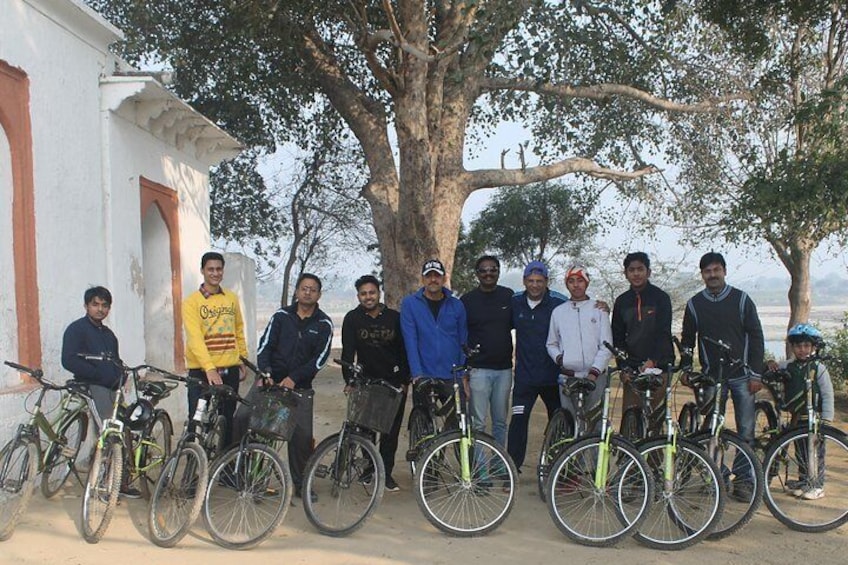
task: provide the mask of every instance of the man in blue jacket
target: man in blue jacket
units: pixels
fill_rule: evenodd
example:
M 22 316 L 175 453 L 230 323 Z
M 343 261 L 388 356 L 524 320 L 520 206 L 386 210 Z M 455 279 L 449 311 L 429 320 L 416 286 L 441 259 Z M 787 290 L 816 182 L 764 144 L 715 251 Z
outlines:
M 558 381 L 559 369 L 547 353 L 546 345 L 551 315 L 554 308 L 566 301 L 566 297 L 548 288 L 549 271 L 542 261 L 532 261 L 525 267 L 523 280 L 526 291 L 514 295 L 512 303 L 513 326 L 516 331 L 516 359 L 512 401 L 512 417 L 510 421 L 507 445 L 509 454 L 519 470 L 524 461 L 526 453 L 530 415 L 537 398 L 541 397 L 546 407 L 549 419 L 560 404 Z
M 467 322 L 465 309 L 461 301 L 452 295 L 451 291 L 444 286 L 446 271 L 443 264 L 438 259 L 429 259 L 422 267 L 422 287 L 416 292 L 405 297 L 401 304 L 401 330 L 404 340 L 413 384 L 423 377 L 442 379 L 448 386 L 452 381 L 451 369 L 453 365 L 462 365 L 465 361 L 463 347 L 467 342 Z M 416 396 L 417 391 L 413 390 L 413 404 L 423 404 Z M 448 397 L 450 388 L 444 386 L 444 396 Z

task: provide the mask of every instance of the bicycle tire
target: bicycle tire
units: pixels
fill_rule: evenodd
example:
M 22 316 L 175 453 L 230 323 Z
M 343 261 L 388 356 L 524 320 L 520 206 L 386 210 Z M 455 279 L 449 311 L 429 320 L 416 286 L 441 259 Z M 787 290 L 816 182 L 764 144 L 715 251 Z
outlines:
M 36 445 L 32 440 L 16 437 L 7 443 L 0 451 L 0 541 L 4 541 L 11 537 L 20 518 L 26 510 L 33 493 L 34 482 L 38 472 L 38 450 Z
M 158 546 L 167 548 L 175 546 L 190 530 L 196 521 L 201 511 L 208 481 L 208 459 L 203 449 L 198 444 L 187 442 L 175 453 L 170 457 L 163 467 L 151 498 L 148 515 L 148 525 L 152 541 Z
M 682 434 L 686 436 L 690 436 L 697 433 L 700 429 L 701 423 L 701 415 L 695 402 L 688 402 L 684 404 L 678 417 L 678 423 Z
M 762 501 L 764 484 L 762 463 L 750 445 L 735 432 L 726 429 L 721 431 L 717 444 L 717 453 L 709 453 L 710 434 L 706 431 L 691 438 L 701 445 L 718 465 L 722 474 L 726 497 L 723 513 L 713 531 L 707 538 L 713 540 L 722 539 L 736 532 L 749 523 Z
M 41 491 L 45 498 L 49 499 L 56 495 L 63 487 L 74 468 L 81 444 L 85 439 L 88 427 L 88 415 L 83 412 L 77 412 L 61 424 L 56 432 L 62 442 L 50 442 L 47 449 L 41 483 Z
M 548 501 L 546 487 L 551 465 L 566 446 L 561 440 L 565 438 L 573 438 L 575 426 L 571 414 L 563 408 L 557 408 L 546 425 L 537 466 L 537 488 L 540 499 L 544 502 Z
M 211 468 L 203 509 L 207 530 L 217 544 L 229 549 L 247 549 L 260 543 L 270 536 L 284 518 L 291 502 L 292 490 L 292 481 L 288 467 L 270 446 L 259 443 L 250 443 L 243 446 L 236 446 L 220 456 Z
M 149 500 L 161 473 L 163 465 L 172 452 L 172 445 L 173 427 L 169 414 L 164 410 L 158 408 L 145 428 L 141 441 L 141 471 L 138 475 L 139 487 L 145 500 Z
M 308 520 L 322 534 L 337 537 L 347 536 L 362 527 L 379 505 L 384 494 L 385 476 L 384 463 L 374 444 L 362 435 L 346 432 L 343 445 L 339 445 L 340 434 L 334 434 L 323 440 L 316 448 L 306 465 L 304 473 L 303 506 Z M 318 498 L 314 501 L 313 494 Z
M 639 543 L 655 549 L 666 550 L 682 550 L 707 538 L 720 519 L 725 504 L 725 495 L 719 467 L 704 451 L 698 443 L 678 436 L 673 457 L 674 478 L 672 483 L 667 485 L 664 478 L 666 438 L 659 438 L 647 441 L 639 446 L 639 450 L 651 471 L 654 484 L 654 503 L 634 537 Z
M 822 488 L 826 496 L 816 500 L 805 500 L 792 495 L 787 484 L 787 479 L 800 479 L 801 472 L 805 467 L 806 455 L 799 457 L 798 448 L 807 443 L 807 426 L 798 426 L 785 431 L 773 440 L 766 454 L 765 467 L 771 479 L 766 484 L 764 499 L 767 507 L 774 517 L 792 530 L 808 533 L 824 532 L 840 527 L 848 521 L 848 437 L 840 431 L 829 426 L 821 426 L 818 435 L 824 446 L 824 455 L 827 460 L 822 476 L 806 485 Z
M 422 441 L 425 438 L 430 437 L 435 435 L 435 424 L 430 418 L 426 410 L 416 406 L 411 411 L 408 420 L 408 427 L 409 449 L 407 453 L 407 459 L 410 465 L 411 473 L 414 475 L 416 471 L 416 463 L 419 457 L 426 449 L 426 443 Z
M 605 484 L 598 489 L 595 485 L 597 458 L 602 440 L 596 435 L 576 441 L 564 450 L 553 464 L 547 486 L 547 504 L 550 515 L 558 529 L 570 539 L 582 545 L 597 547 L 608 547 L 634 532 L 645 518 L 653 498 L 653 482 L 648 468 L 638 451 L 626 440 L 617 436 L 611 437 L 608 458 L 609 465 Z
M 108 437 L 104 440 L 102 448 L 96 449 L 90 470 L 83 499 L 81 514 L 82 533 L 84 538 L 88 543 L 95 544 L 101 540 L 107 529 L 112 518 L 118 500 L 123 466 L 123 447 L 119 438 L 113 435 Z
M 758 456 L 763 460 L 766 451 L 770 442 L 779 432 L 779 420 L 772 403 L 766 400 L 757 400 L 755 403 L 755 430 L 754 428 L 755 440 L 754 449 Z
M 626 409 L 622 417 L 620 428 L 620 435 L 632 443 L 636 443 L 646 438 L 644 422 L 641 409 L 633 406 Z
M 484 535 L 493 531 L 505 521 L 512 509 L 516 496 L 517 485 L 515 465 L 504 449 L 490 436 L 480 433 L 475 435 L 469 448 L 470 480 L 466 481 L 462 478 L 461 449 L 463 437 L 458 430 L 441 434 L 435 438 L 421 458 L 414 481 L 415 495 L 419 507 L 429 522 L 442 532 L 459 537 L 468 537 Z

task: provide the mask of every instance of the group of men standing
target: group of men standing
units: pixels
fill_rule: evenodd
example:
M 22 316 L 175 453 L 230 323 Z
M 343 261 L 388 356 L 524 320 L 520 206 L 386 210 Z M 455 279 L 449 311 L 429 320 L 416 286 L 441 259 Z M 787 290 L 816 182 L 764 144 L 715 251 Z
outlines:
M 403 390 L 403 399 L 390 432 L 380 437 L 380 452 L 386 468 L 386 489 L 393 491 L 399 488 L 392 474 L 410 381 L 413 385 L 413 403 L 419 403 L 413 383 L 425 377 L 443 381 L 446 396 L 453 385 L 453 366 L 466 364 L 465 346 L 477 349 L 463 394 L 469 396 L 472 426 L 482 432 L 491 420 L 491 432 L 520 469 L 526 457 L 529 418 L 537 397 L 543 399 L 549 418 L 560 405 L 569 408 L 570 399 L 561 395 L 557 379 L 563 374 L 600 381 L 593 395 L 601 395 L 611 357 L 606 341 L 627 352 L 640 369 L 663 368 L 674 362 L 671 328 L 672 313 L 670 296 L 650 282 L 650 261 L 646 253 L 636 252 L 624 258 L 624 273 L 631 287 L 614 301 L 611 323 L 607 304 L 588 297 L 589 271 L 576 264 L 566 271 L 565 282 L 569 298 L 549 289 L 549 269 L 540 261 L 531 261 L 523 271 L 524 290 L 518 293 L 498 284 L 501 266 L 496 256 L 480 256 L 475 265 L 478 287 L 458 298 L 445 286 L 447 272 L 438 259 L 427 260 L 422 267 L 422 288 L 403 299 L 399 313 L 380 302 L 380 280 L 368 274 L 355 281 L 359 305 L 345 316 L 342 328 L 342 359 L 361 363 L 370 377 L 383 379 Z M 750 370 L 736 369 L 729 382 L 739 434 L 753 441 L 754 395 L 759 389 L 764 350 L 763 334 L 754 304 L 745 293 L 726 284 L 726 262 L 719 252 L 703 255 L 699 266 L 706 288 L 688 301 L 683 320 L 682 346 L 698 349 L 704 372 L 717 373 L 720 353 L 704 336 L 727 343 L 734 357 L 742 359 Z M 294 303 L 275 312 L 259 342 L 257 364 L 277 384 L 300 391 L 304 401 L 287 451 L 297 497 L 312 444 L 313 379 L 329 358 L 333 329 L 332 320 L 319 308 L 322 286 L 320 278 L 306 272 L 297 279 Z M 228 384 L 236 389 L 246 373 L 239 357 L 247 355 L 243 320 L 236 293 L 222 287 L 224 256 L 211 251 L 201 258 L 202 285 L 183 302 L 187 363 L 190 373 L 213 384 Z M 67 327 L 63 345 L 63 365 L 79 379 L 91 382 L 100 413 L 106 415 L 122 378 L 115 366 L 79 358 L 78 352 L 111 352 L 118 359 L 118 340 L 102 323 L 111 308 L 111 294 L 100 286 L 84 293 L 86 316 Z M 226 439 L 237 442 L 246 427 L 247 411 L 235 412 L 235 403 L 224 403 L 219 410 L 233 423 Z M 200 387 L 189 387 L 189 415 L 200 397 Z M 623 408 L 636 404 L 639 398 L 626 386 Z M 259 379 L 251 389 L 267 385 Z

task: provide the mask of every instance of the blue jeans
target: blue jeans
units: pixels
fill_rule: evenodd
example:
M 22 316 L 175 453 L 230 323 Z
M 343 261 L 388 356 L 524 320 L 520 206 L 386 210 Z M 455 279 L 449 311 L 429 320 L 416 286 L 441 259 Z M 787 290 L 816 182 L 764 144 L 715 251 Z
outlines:
M 721 402 L 725 404 L 729 393 L 733 402 L 736 430 L 741 437 L 749 446 L 753 447 L 755 424 L 755 395 L 750 392 L 748 386 L 748 379 L 741 378 L 728 381 L 726 386 L 722 388 L 722 397 Z M 740 453 L 734 458 L 732 473 L 735 477 L 734 481 L 751 481 L 752 470 L 745 457 Z
M 473 368 L 470 377 L 470 407 L 473 430 L 478 431 L 485 431 L 487 419 L 490 412 L 492 421 L 492 435 L 501 446 L 506 446 L 507 419 L 509 398 L 512 385 L 512 369 L 495 369 Z

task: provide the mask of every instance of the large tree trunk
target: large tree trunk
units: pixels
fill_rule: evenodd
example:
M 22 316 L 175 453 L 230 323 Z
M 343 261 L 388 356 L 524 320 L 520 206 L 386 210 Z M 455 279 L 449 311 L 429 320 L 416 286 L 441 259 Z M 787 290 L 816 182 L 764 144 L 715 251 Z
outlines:
M 791 280 L 788 296 L 790 308 L 790 315 L 788 323 L 788 328 L 796 324 L 809 321 L 812 302 L 810 284 L 810 268 L 811 250 L 793 246 L 790 251 L 792 259 L 791 266 L 787 265 Z

